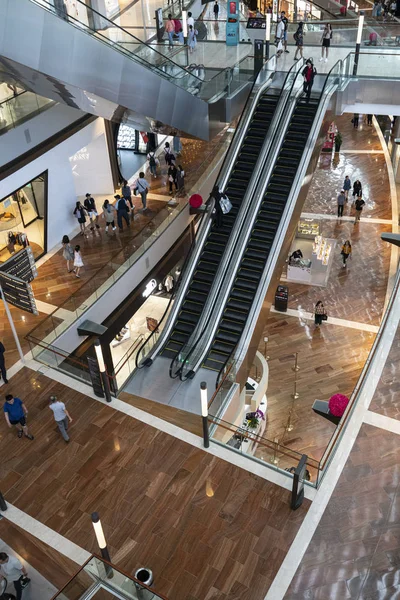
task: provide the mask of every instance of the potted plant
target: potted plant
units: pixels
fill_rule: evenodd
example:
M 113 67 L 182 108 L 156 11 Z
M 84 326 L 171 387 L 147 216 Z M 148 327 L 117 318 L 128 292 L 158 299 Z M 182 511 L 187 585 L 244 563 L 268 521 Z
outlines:
M 338 130 L 335 137 L 335 152 L 339 152 L 342 144 L 343 139 L 341 134 Z
M 248 420 L 248 427 L 254 429 L 256 429 L 257 428 L 259 424 L 259 420 L 257 417 L 253 416 Z

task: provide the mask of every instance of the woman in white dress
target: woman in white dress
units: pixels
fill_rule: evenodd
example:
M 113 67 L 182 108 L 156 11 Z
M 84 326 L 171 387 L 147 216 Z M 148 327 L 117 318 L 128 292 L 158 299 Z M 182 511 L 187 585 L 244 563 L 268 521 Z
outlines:
M 80 270 L 84 265 L 81 254 L 80 248 L 79 244 L 75 246 L 74 255 L 74 272 L 79 279 L 80 275 L 79 274 Z

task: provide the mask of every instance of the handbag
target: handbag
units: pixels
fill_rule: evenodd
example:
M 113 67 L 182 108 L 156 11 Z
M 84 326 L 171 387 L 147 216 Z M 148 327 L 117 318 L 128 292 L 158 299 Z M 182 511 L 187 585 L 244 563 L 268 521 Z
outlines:
M 328 316 L 325 314 L 323 314 L 321 318 L 322 321 L 326 321 L 328 320 Z
M 223 214 L 227 214 L 231 211 L 232 207 L 232 204 L 227 196 L 222 196 L 219 201 L 221 209 Z

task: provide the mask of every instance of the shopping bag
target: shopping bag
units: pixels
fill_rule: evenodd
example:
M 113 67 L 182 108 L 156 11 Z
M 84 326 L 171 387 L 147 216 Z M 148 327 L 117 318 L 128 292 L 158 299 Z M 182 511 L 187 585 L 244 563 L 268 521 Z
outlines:
M 227 196 L 222 196 L 219 201 L 223 214 L 227 214 L 231 211 L 232 207 L 232 204 Z

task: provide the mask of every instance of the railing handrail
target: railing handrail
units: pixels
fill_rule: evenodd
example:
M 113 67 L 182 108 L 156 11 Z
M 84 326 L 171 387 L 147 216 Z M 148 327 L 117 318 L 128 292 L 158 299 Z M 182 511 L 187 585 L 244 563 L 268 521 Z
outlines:
M 129 359 L 133 353 L 137 348 L 137 347 L 136 343 L 140 343 L 139 340 L 142 341 L 144 334 L 139 334 L 131 346 L 127 351 L 121 358 L 117 364 L 114 368 L 114 372 L 115 376 L 117 375 Z
M 39 95 L 34 92 L 30 92 L 30 90 L 22 90 L 16 94 L 8 97 L 0 102 L 0 106 L 1 108 L 3 104 L 6 104 L 15 99 L 19 97 L 27 92 L 29 92 L 35 95 L 36 96 L 38 96 Z
M 121 574 L 128 579 L 131 580 L 150 592 L 161 600 L 169 600 L 166 597 L 155 591 L 155 589 L 148 586 L 142 582 L 137 579 L 126 571 L 116 566 L 102 557 L 94 553 L 80 566 L 80 567 L 73 576 L 71 576 L 65 585 L 60 589 L 57 592 L 50 600 L 59 600 L 60 595 L 87 566 L 93 559 L 97 559 L 102 563 L 110 567 Z

